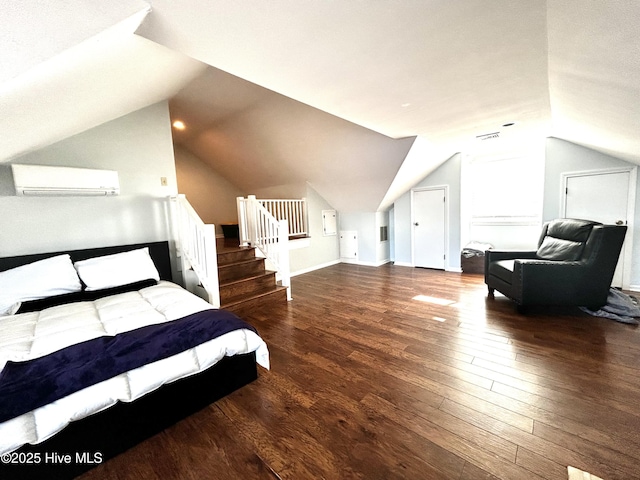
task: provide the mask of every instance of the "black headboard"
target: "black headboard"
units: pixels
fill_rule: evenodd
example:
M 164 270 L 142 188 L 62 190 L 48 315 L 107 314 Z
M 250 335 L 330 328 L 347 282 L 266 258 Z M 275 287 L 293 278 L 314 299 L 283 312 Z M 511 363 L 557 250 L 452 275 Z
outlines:
M 95 257 L 118 253 L 141 248 L 148 247 L 150 255 L 154 262 L 159 273 L 161 279 L 165 280 L 172 281 L 172 273 L 169 250 L 169 246 L 167 241 L 160 242 L 144 243 L 77 250 L 36 254 L 0 258 L 0 271 L 4 271 L 13 268 L 40 260 L 62 254 L 69 254 L 73 262 Z

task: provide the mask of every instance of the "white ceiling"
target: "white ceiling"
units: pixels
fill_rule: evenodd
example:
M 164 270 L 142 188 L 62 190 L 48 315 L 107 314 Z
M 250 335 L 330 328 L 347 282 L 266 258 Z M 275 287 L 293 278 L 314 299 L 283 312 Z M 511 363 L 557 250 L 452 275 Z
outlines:
M 174 141 L 210 165 L 227 179 L 247 193 L 269 198 L 298 198 L 305 195 L 307 182 L 340 211 L 371 211 L 376 209 L 413 143 L 413 138 L 395 140 L 383 135 L 334 116 L 214 68 L 210 67 L 206 72 L 184 88 L 170 101 L 171 117 L 186 122 L 187 129 L 180 131 L 174 130 Z
M 171 97 L 187 83 L 205 70 L 206 66 L 187 56 L 133 34 L 150 10 L 148 5 L 138 1 L 121 0 L 108 4 L 113 8 L 107 11 L 105 2 L 84 0 L 42 2 L 42 9 L 38 9 L 41 0 L 18 2 L 0 0 L 0 17 L 3 26 L 11 26 L 0 34 L 0 60 L 3 73 L 8 72 L 0 85 L 0 130 L 3 134 L 0 143 L 0 161 L 8 161 L 21 155 L 64 139 L 114 119 Z M 19 44 L 20 57 L 13 54 L 12 47 Z M 36 34 L 45 24 L 47 36 Z
M 133 32 L 150 9 L 149 5 L 140 0 L 111 0 L 107 2 L 93 2 L 49 0 L 22 0 L 18 2 L 11 0 L 0 0 L 0 18 L 2 26 L 0 30 L 0 66 L 0 82 L 4 82 L 21 74 L 33 67 L 98 34 L 129 17 L 139 16 L 137 23 L 130 28 L 128 32 Z M 87 19 L 89 13 L 91 18 Z
M 640 164 L 640 2 L 636 0 L 595 1 L 569 0 L 555 0 L 549 2 L 548 17 L 549 39 L 549 89 L 551 97 L 553 135 L 635 163 Z
M 640 26 L 640 2 L 633 0 L 586 1 L 582 0 L 455 0 L 425 0 L 336 2 L 192 0 L 186 1 L 150 0 L 151 12 L 138 0 L 110 2 L 68 0 L 62 8 L 50 0 L 42 12 L 32 7 L 10 9 L 14 33 L 0 34 L 0 52 L 15 52 L 0 57 L 20 96 L 0 85 L 0 107 L 30 106 L 22 117 L 36 124 L 37 135 L 24 137 L 9 148 L 0 147 L 0 157 L 5 160 L 81 129 L 134 110 L 162 96 L 171 97 L 172 116 L 188 117 L 191 134 L 176 139 L 242 188 L 258 190 L 309 182 L 338 209 L 372 211 L 386 206 L 452 154 L 469 149 L 476 135 L 501 130 L 520 137 L 553 135 L 640 164 Z M 29 74 L 45 63 L 52 63 L 129 18 L 147 15 L 136 35 L 118 33 L 111 48 L 95 49 L 93 58 L 81 57 L 67 78 L 74 81 L 65 88 L 45 77 L 31 80 Z M 11 121 L 0 119 L 3 131 L 20 132 Z M 47 114 L 52 108 L 64 112 L 53 125 Z M 415 136 L 420 137 L 404 164 L 407 149 Z M 108 102 L 89 102 L 91 96 L 107 95 Z M 30 33 L 45 25 L 47 39 Z M 61 99 L 47 98 L 46 111 L 34 100 L 47 96 Z M 0 0 L 1 14 L 15 2 Z M 508 132 L 501 127 L 505 122 L 517 122 Z M 207 69 L 192 58 L 217 68 Z M 103 58 L 109 68 L 100 69 Z

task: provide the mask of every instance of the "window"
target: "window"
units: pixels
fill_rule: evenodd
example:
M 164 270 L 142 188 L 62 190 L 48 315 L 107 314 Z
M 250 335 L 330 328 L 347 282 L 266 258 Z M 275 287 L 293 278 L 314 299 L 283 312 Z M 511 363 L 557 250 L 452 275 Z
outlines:
M 472 225 L 528 225 L 539 224 L 541 220 L 544 174 L 544 157 L 540 158 L 535 155 L 523 155 L 499 158 L 476 157 L 469 164 L 468 178 L 471 191 L 469 209 Z

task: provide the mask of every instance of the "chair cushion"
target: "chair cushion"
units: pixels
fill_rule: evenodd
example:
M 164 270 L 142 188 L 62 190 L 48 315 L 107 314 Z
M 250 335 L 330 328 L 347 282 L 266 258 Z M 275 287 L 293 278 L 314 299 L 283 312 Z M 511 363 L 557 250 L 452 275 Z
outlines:
M 600 223 L 592 221 L 573 219 L 557 219 L 550 222 L 549 223 L 546 235 L 556 238 L 577 242 L 586 242 L 594 225 L 598 225 Z
M 538 258 L 546 260 L 563 261 L 574 261 L 579 259 L 582 253 L 584 247 L 584 243 L 561 239 L 548 236 L 546 236 L 537 251 Z
M 493 275 L 510 284 L 512 283 L 512 279 L 514 266 L 514 260 L 498 260 L 500 261 L 491 262 L 489 265 L 489 273 Z
M 593 221 L 574 219 L 557 219 L 550 222 L 546 230 L 546 235 L 541 239 L 537 253 L 538 258 L 546 260 L 559 261 L 574 261 L 579 259 L 582 254 L 585 243 L 589 237 L 594 226 L 599 224 Z

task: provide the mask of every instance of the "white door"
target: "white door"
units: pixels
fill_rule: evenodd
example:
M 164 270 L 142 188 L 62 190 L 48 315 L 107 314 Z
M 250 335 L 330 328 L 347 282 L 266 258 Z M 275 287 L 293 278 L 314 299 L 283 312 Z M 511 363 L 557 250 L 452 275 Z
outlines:
M 584 174 L 567 176 L 565 184 L 565 217 L 597 221 L 606 224 L 619 224 L 626 225 L 628 220 L 629 170 L 620 172 Z M 625 246 L 624 244 L 612 283 L 613 286 L 622 287 L 623 283 Z
M 413 192 L 413 223 L 414 257 L 413 262 L 416 267 L 445 269 L 445 214 L 446 202 L 445 189 L 431 189 L 429 190 L 417 190 Z

